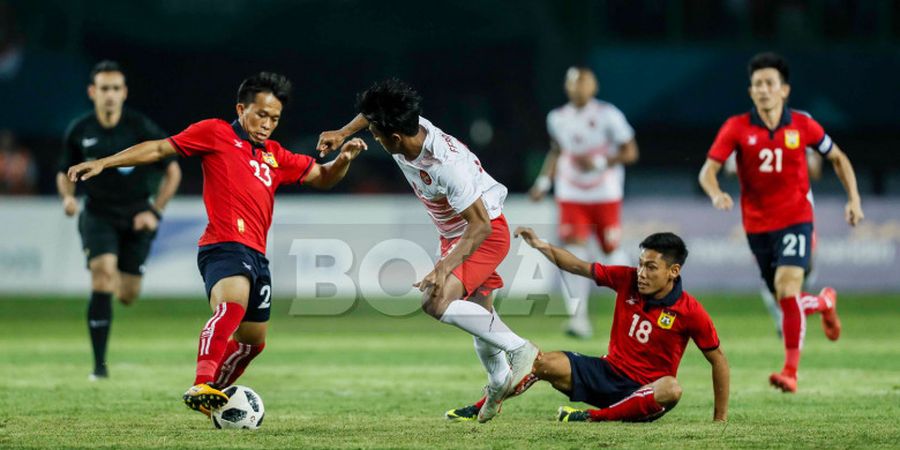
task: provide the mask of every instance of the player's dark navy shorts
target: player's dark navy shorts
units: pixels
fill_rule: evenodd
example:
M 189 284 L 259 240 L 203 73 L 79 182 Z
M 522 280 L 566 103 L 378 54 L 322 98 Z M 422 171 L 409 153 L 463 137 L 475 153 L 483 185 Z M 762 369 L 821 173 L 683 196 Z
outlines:
M 569 358 L 572 374 L 572 390 L 569 394 L 570 401 L 584 402 L 602 408 L 607 407 L 622 400 L 641 388 L 641 384 L 621 374 L 609 365 L 606 359 L 584 355 L 573 352 L 562 352 Z
M 112 254 L 117 255 L 117 267 L 120 272 L 135 275 L 142 275 L 144 264 L 149 254 L 156 231 L 135 231 L 133 227 L 133 217 L 116 218 L 99 215 L 85 209 L 78 217 L 78 228 L 88 266 L 92 258 L 104 254 Z
M 777 267 L 782 266 L 796 266 L 808 271 L 811 257 L 813 238 L 813 224 L 808 222 L 790 226 L 776 231 L 761 233 L 748 233 L 747 237 L 750 248 L 756 259 L 761 275 L 771 292 L 775 292 L 774 280 Z
M 265 322 L 269 320 L 271 305 L 271 276 L 268 265 L 268 261 L 264 255 L 244 245 L 233 242 L 226 242 L 199 247 L 198 258 L 198 267 L 204 281 L 208 299 L 214 285 L 223 278 L 238 275 L 246 276 L 250 280 L 251 286 L 246 312 L 242 321 L 253 322 Z

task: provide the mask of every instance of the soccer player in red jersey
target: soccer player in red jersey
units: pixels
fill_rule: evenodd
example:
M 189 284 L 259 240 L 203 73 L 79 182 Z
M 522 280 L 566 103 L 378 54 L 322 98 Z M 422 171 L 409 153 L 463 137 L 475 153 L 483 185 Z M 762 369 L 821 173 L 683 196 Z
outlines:
M 264 348 L 271 305 L 271 276 L 265 256 L 267 234 L 271 224 L 275 192 L 279 185 L 302 183 L 320 189 L 329 189 L 344 177 L 351 163 L 367 145 L 358 139 L 347 142 L 333 161 L 320 166 L 309 156 L 292 153 L 270 138 L 278 124 L 291 90 L 291 82 L 282 75 L 263 72 L 243 80 L 238 90 L 236 110 L 238 119 L 231 123 L 218 119 L 206 119 L 193 124 L 179 134 L 163 139 L 143 142 L 111 156 L 75 165 L 68 170 L 69 179 L 84 181 L 97 175 L 107 168 L 151 164 L 172 155 L 201 158 L 204 179 L 203 196 L 209 223 L 199 242 L 198 263 L 213 314 L 201 331 L 194 385 L 182 397 L 190 408 L 205 413 L 226 403 L 228 398 L 220 389 L 234 383 L 248 365 Z
M 676 379 L 679 364 L 689 339 L 694 341 L 711 365 L 714 397 L 714 420 L 723 422 L 727 418 L 730 372 L 713 323 L 701 304 L 683 289 L 680 273 L 688 254 L 683 241 L 673 233 L 658 233 L 648 236 L 640 245 L 639 267 L 615 266 L 586 262 L 567 251 L 541 240 L 532 229 L 520 227 L 514 232 L 564 271 L 594 280 L 597 284 L 615 290 L 617 295 L 607 355 L 597 358 L 570 352 L 542 353 L 536 360 L 532 377 L 520 387 L 519 394 L 538 380 L 545 380 L 573 401 L 585 402 L 601 409 L 579 410 L 565 406 L 558 408 L 558 420 L 565 422 L 578 421 L 654 421 L 675 407 L 681 396 L 681 388 Z M 454 420 L 468 420 L 484 403 L 483 399 L 476 404 L 448 412 L 447 417 Z
M 510 330 L 492 306 L 493 291 L 504 285 L 496 269 L 507 255 L 510 244 L 509 228 L 501 209 L 508 190 L 487 173 L 476 156 L 463 143 L 420 116 L 421 97 L 409 86 L 395 78 L 377 83 L 360 95 L 357 107 L 359 114 L 341 130 L 322 132 L 317 148 L 324 153 L 333 149 L 347 138 L 366 127 L 392 157 L 431 217 L 440 234 L 441 258 L 430 273 L 415 285 L 423 292 L 422 309 L 434 318 L 468 332 L 473 338 L 476 352 L 489 376 L 485 390 L 488 404 L 477 413 L 478 422 L 486 422 L 498 414 L 503 401 L 514 394 L 522 381 L 528 378 L 538 351 L 536 347 Z
M 732 152 L 737 152 L 737 166 L 741 189 L 741 207 L 745 232 L 767 287 L 778 298 L 782 311 L 782 329 L 786 360 L 781 371 L 770 375 L 769 383 L 785 392 L 797 392 L 797 373 L 806 325 L 806 315 L 821 312 L 824 332 L 831 341 L 839 338 L 841 327 L 836 310 L 837 295 L 834 289 L 826 286 L 818 295 L 802 292 L 805 274 L 808 269 L 813 242 L 813 208 L 805 148 L 810 147 L 831 162 L 848 196 L 844 218 L 853 227 L 864 218 L 854 172 L 848 158 L 809 114 L 787 108 L 786 102 L 790 92 L 788 64 L 781 56 L 771 53 L 762 53 L 753 57 L 748 66 L 750 81 L 749 93 L 754 105 L 751 111 L 728 119 L 718 133 L 699 176 L 699 182 L 717 209 L 730 210 L 734 204 L 731 197 L 720 189 L 716 176 Z

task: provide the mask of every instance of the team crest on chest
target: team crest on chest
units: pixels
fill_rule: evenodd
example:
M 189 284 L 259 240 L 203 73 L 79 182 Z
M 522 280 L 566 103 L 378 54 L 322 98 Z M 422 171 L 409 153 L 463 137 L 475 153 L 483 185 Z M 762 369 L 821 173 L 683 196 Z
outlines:
M 673 312 L 669 311 L 662 311 L 659 316 L 657 323 L 660 328 L 669 330 L 673 327 L 677 314 Z
M 277 168 L 278 164 L 273 154 L 268 152 L 264 152 L 263 151 L 262 156 L 263 161 L 273 168 Z
M 425 171 L 424 170 L 420 170 L 419 174 L 422 181 L 427 185 L 431 185 L 432 183 L 432 179 L 429 174 Z
M 800 145 L 800 136 L 798 130 L 785 130 L 784 137 L 785 135 L 785 146 L 789 149 L 797 149 Z

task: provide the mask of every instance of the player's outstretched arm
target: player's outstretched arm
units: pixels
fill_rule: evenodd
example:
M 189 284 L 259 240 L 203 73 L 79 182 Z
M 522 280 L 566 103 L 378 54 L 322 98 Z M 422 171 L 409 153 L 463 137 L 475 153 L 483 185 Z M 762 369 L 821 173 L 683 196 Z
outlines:
M 332 161 L 324 165 L 314 164 L 306 178 L 304 183 L 319 189 L 329 189 L 335 185 L 344 178 L 348 171 L 351 163 L 361 152 L 367 149 L 367 144 L 361 139 L 355 138 L 341 146 L 341 153 Z
M 830 161 L 848 196 L 848 201 L 845 207 L 845 220 L 852 226 L 854 226 L 864 219 L 864 215 L 861 206 L 861 199 L 859 195 L 855 172 L 849 159 L 843 151 L 835 143 L 832 149 L 827 155 L 828 160 Z
M 540 201 L 550 189 L 552 185 L 552 179 L 555 174 L 556 168 L 560 153 L 560 149 L 558 144 L 555 140 L 551 139 L 551 147 L 545 158 L 544 162 L 538 176 L 529 191 L 530 198 L 534 201 Z
M 357 114 L 351 121 L 339 130 L 326 131 L 321 133 L 317 143 L 316 150 L 320 152 L 320 157 L 324 156 L 333 151 L 341 146 L 345 139 L 368 127 L 369 123 L 367 119 L 361 114 Z
M 730 371 L 726 357 L 719 347 L 713 350 L 704 352 L 704 355 L 712 367 L 712 376 L 714 399 L 714 421 L 726 421 L 727 417 L 730 383 Z
M 712 159 L 707 158 L 700 172 L 698 179 L 700 185 L 708 196 L 716 209 L 725 210 L 730 210 L 733 206 L 733 200 L 729 194 L 721 190 L 717 178 L 717 176 L 722 167 L 721 163 Z
M 526 244 L 538 250 L 547 258 L 562 270 L 578 275 L 590 278 L 592 277 L 591 268 L 591 263 L 582 260 L 562 248 L 556 247 L 541 239 L 534 230 L 528 227 L 517 227 L 514 233 L 514 237 L 520 237 L 525 240 Z
M 143 142 L 108 157 L 81 163 L 69 168 L 67 174 L 71 182 L 84 181 L 97 175 L 107 168 L 134 166 L 150 164 L 159 161 L 176 153 L 174 146 L 166 139 Z

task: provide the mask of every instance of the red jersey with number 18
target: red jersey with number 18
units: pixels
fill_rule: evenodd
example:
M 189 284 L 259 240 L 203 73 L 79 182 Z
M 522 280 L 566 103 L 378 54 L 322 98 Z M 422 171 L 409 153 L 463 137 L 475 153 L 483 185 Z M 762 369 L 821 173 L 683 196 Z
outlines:
M 625 376 L 643 385 L 651 383 L 665 376 L 675 376 L 689 338 L 703 351 L 710 351 L 720 347 L 716 330 L 708 314 L 697 300 L 682 289 L 681 278 L 677 279 L 672 291 L 664 298 L 659 300 L 644 298 L 637 290 L 637 268 L 622 266 L 605 266 L 595 262 L 591 268 L 593 278 L 598 285 L 612 288 L 617 294 L 613 321 L 610 333 L 608 353 L 604 357 L 608 363 Z
M 806 147 L 812 148 L 823 155 L 827 155 L 833 147 L 832 140 L 809 114 L 785 108 L 777 128 L 769 130 L 755 110 L 731 117 L 724 123 L 708 153 L 708 158 L 723 164 L 735 150 L 741 190 L 741 204 L 744 228 L 747 233 L 760 233 L 779 230 L 795 224 L 813 222 L 813 210 L 806 155 Z
M 226 242 L 237 242 L 265 254 L 267 234 L 272 222 L 275 189 L 282 184 L 302 183 L 314 164 L 313 157 L 292 153 L 273 140 L 267 140 L 264 145 L 253 143 L 237 121 L 231 124 L 219 119 L 208 119 L 193 124 L 180 133 L 168 138 L 180 156 L 186 157 L 197 156 L 201 158 L 203 177 L 203 196 L 209 223 L 199 242 L 200 246 Z

